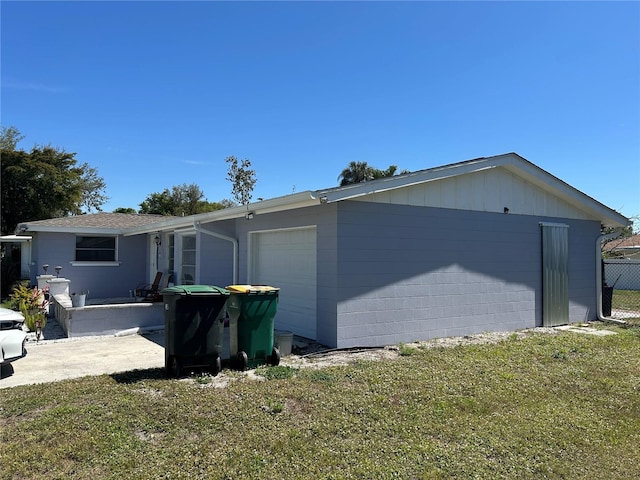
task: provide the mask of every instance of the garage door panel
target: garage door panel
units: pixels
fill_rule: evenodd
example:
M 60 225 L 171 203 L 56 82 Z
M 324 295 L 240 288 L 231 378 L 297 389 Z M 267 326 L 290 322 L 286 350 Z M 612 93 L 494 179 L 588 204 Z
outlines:
M 252 233 L 251 283 L 272 285 L 280 288 L 278 311 L 275 318 L 276 328 L 291 331 L 297 334 L 316 339 L 316 229 L 312 228 L 283 230 Z

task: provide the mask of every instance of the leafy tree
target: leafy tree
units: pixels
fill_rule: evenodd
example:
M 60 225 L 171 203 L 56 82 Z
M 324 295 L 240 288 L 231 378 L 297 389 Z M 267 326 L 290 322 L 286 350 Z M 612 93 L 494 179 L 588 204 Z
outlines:
M 251 164 L 249 160 L 245 159 L 239 162 L 235 156 L 228 156 L 225 161 L 229 164 L 227 178 L 232 184 L 232 194 L 235 200 L 242 205 L 246 205 L 251 202 L 252 193 L 256 183 L 256 174 L 255 170 L 251 169 Z
M 620 252 L 614 252 L 604 246 L 612 245 L 614 248 L 624 241 L 627 238 L 634 235 L 633 226 L 631 225 L 620 229 L 612 227 L 601 227 L 601 235 L 610 234 L 615 232 L 619 230 L 621 234 L 617 237 L 603 242 L 601 246 L 602 250 L 602 254 L 603 258 L 613 258 L 622 257 L 625 255 Z M 630 220 L 634 220 L 638 217 L 631 217 Z
M 194 184 L 182 184 L 177 186 L 173 186 L 171 190 L 165 189 L 161 192 L 151 193 L 140 205 L 140 209 L 139 213 L 148 214 L 157 214 L 169 216 L 184 216 L 218 210 L 226 207 L 222 202 L 209 202 L 204 198 L 204 194 L 198 185 Z
M 631 236 L 634 234 L 633 229 L 632 225 L 625 227 L 621 228 L 611 227 L 602 227 L 601 230 L 601 234 L 608 234 L 613 233 L 619 230 L 620 230 L 620 234 L 617 240 L 626 238 Z
M 129 207 L 119 207 L 115 209 L 114 208 L 113 213 L 135 214 L 138 212 L 134 209 Z
M 5 150 L 12 151 L 16 149 L 17 145 L 24 137 L 24 136 L 20 134 L 16 127 L 12 126 L 10 127 L 0 127 L 0 149 Z
M 633 230 L 635 234 L 640 234 L 640 215 L 635 215 L 629 218 L 633 221 Z
M 83 183 L 81 206 L 84 207 L 86 212 L 90 212 L 93 210 L 100 211 L 102 205 L 110 198 L 103 194 L 107 188 L 103 178 L 99 176 L 97 169 L 90 166 L 85 162 L 79 167 L 83 170 L 82 179 L 82 185 Z
M 22 137 L 14 126 L 0 131 L 1 181 L 1 228 L 2 234 L 12 233 L 20 221 L 33 221 L 70 215 L 75 215 L 100 209 L 101 205 L 106 202 L 107 198 L 104 193 L 106 187 L 104 181 L 98 174 L 97 170 L 85 163 L 78 166 L 74 153 L 49 146 L 34 146 L 30 152 L 17 149 L 17 144 Z
M 145 214 L 174 215 L 177 208 L 169 189 L 166 189 L 162 192 L 157 192 L 149 194 L 146 198 L 140 205 L 139 213 Z
M 381 170 L 368 165 L 367 162 L 355 162 L 353 161 L 349 163 L 348 167 L 343 170 L 338 177 L 339 184 L 342 186 L 368 181 L 381 178 L 390 177 L 395 175 L 398 167 L 394 165 L 389 166 L 386 170 Z M 399 173 L 402 174 L 409 173 L 406 169 Z

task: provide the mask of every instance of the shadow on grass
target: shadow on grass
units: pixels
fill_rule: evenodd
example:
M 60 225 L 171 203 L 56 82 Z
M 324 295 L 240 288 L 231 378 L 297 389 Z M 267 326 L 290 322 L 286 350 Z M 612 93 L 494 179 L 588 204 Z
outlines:
M 164 368 L 150 368 L 152 369 L 134 370 L 126 372 L 115 373 L 110 375 L 117 383 L 126 384 L 132 384 L 147 380 L 163 380 L 168 378 L 168 377 Z

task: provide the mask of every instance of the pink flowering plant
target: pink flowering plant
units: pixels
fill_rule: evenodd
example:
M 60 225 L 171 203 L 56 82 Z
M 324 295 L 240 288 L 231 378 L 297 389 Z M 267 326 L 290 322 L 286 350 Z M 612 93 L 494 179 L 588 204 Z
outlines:
M 36 331 L 39 322 L 40 328 L 44 328 L 46 321 L 46 314 L 49 303 L 46 295 L 50 288 L 39 289 L 37 286 L 32 289 L 23 284 L 19 284 L 14 289 L 10 296 L 11 303 L 13 307 L 19 309 L 25 318 L 25 324 L 29 330 Z

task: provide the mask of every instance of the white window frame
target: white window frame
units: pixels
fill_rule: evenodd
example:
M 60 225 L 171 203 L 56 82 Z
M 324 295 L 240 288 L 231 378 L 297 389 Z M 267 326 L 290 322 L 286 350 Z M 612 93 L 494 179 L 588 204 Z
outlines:
M 84 234 L 76 234 L 73 240 L 76 240 L 78 236 L 84 237 L 88 237 L 111 238 L 115 239 L 114 256 L 114 260 L 102 261 L 98 261 L 94 260 L 86 261 L 74 260 L 69 263 L 73 266 L 80 266 L 101 267 L 120 266 L 120 261 L 118 260 L 119 248 L 119 236 L 117 235 Z M 77 250 L 76 246 L 74 244 L 74 257 L 75 257 Z
M 198 262 L 199 258 L 198 239 L 198 233 L 194 230 L 188 230 L 186 231 L 180 231 L 174 232 L 174 248 L 175 254 L 174 263 L 176 274 L 174 281 L 176 285 L 182 284 L 184 272 L 183 271 L 183 255 L 184 251 L 183 246 L 185 237 L 194 237 L 195 241 L 195 250 L 194 248 L 195 259 L 193 281 L 196 285 L 198 281 Z

